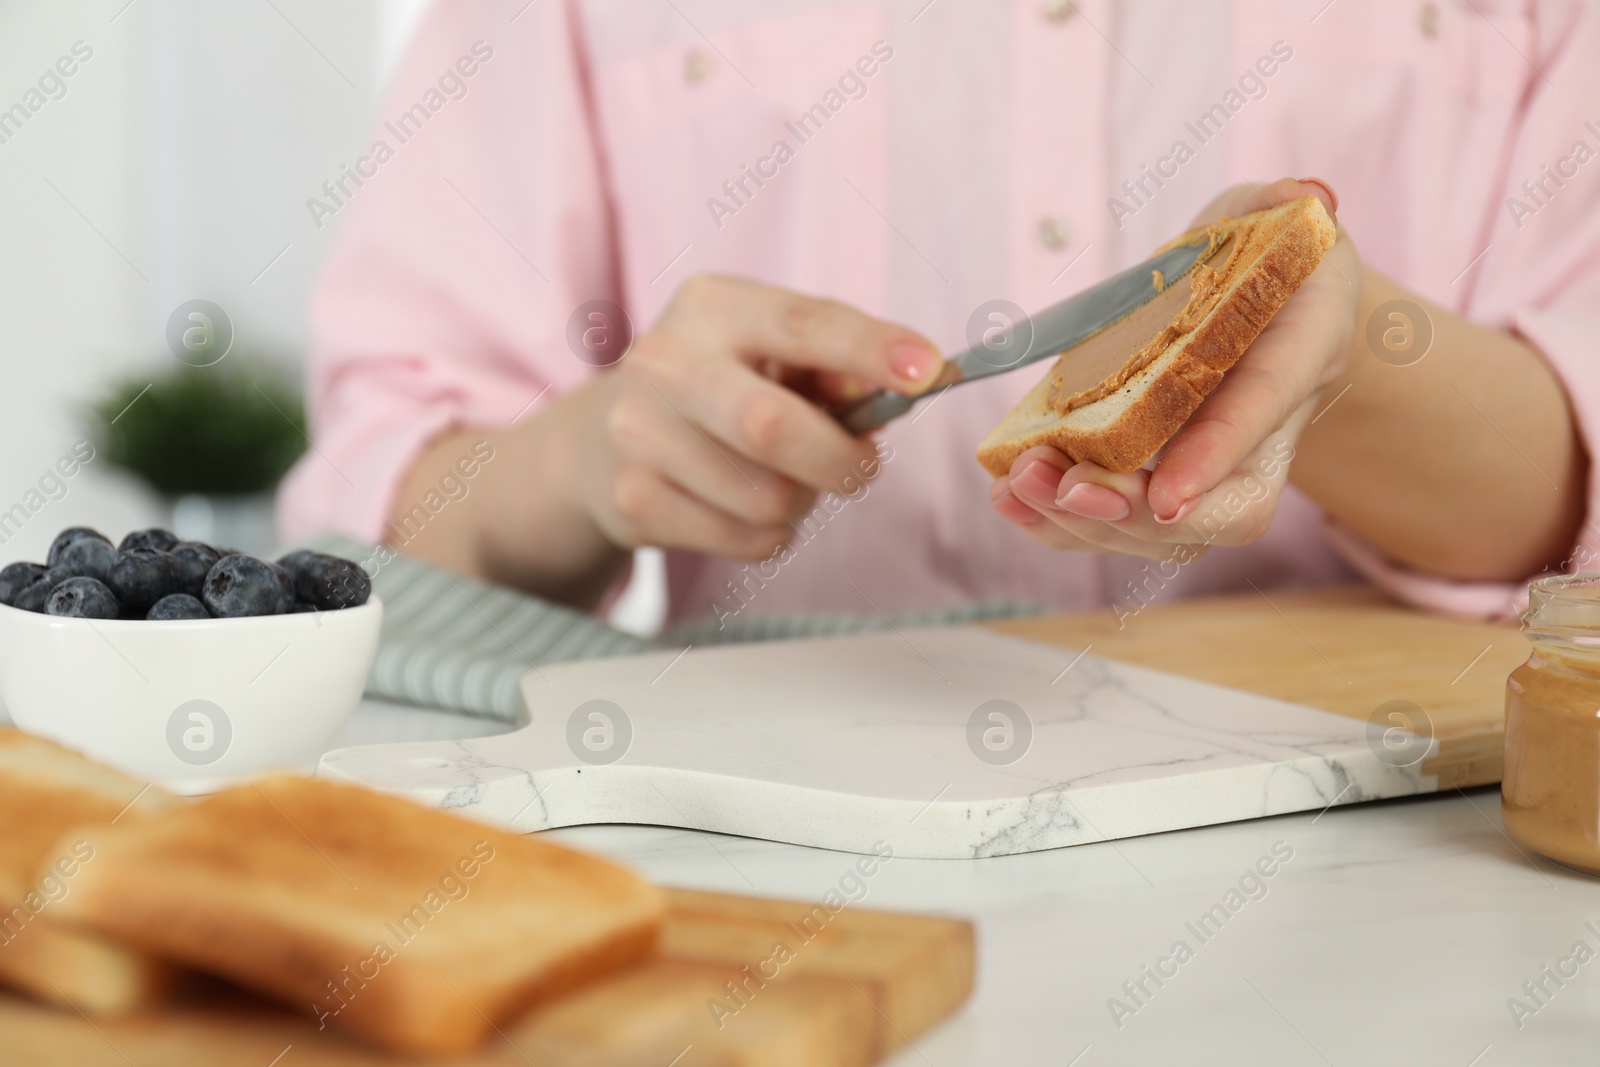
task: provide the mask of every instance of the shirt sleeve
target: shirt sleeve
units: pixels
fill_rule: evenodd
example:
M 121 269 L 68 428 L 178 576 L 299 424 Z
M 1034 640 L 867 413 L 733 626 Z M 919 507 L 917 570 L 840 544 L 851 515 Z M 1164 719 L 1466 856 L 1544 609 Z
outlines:
M 329 529 L 370 540 L 382 539 L 400 481 L 429 440 L 457 426 L 508 424 L 596 372 L 567 347 L 567 322 L 579 305 L 598 298 L 620 303 L 603 171 L 590 118 L 577 30 L 566 3 L 528 5 L 515 19 L 485 0 L 432 4 L 387 95 L 368 143 L 306 206 L 315 226 L 339 229 L 312 298 L 308 393 L 312 446 L 279 489 L 279 530 L 286 540 Z
M 1501 200 L 1489 205 L 1484 254 L 1460 281 L 1472 289 L 1465 313 L 1475 322 L 1514 333 L 1540 352 L 1561 380 L 1582 443 L 1590 457 L 1600 456 L 1600 112 L 1591 105 L 1600 98 L 1600 14 L 1595 5 L 1542 3 L 1535 6 L 1535 48 L 1528 56 L 1527 102 L 1506 161 L 1472 161 L 1472 165 L 1504 164 Z M 1473 583 L 1437 579 L 1397 565 L 1338 523 L 1329 522 L 1330 540 L 1361 574 L 1401 599 L 1442 612 L 1481 618 L 1511 618 L 1527 608 L 1527 583 Z M 1600 499 L 1600 464 L 1588 464 L 1584 523 L 1561 569 L 1574 573 L 1600 566 L 1600 532 L 1595 502 Z M 1529 478 L 1544 477 L 1530 468 Z

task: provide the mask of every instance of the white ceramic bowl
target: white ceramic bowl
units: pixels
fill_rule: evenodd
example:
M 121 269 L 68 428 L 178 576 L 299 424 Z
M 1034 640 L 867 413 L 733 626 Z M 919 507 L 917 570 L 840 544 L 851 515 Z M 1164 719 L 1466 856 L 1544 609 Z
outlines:
M 0 698 L 17 726 L 179 792 L 205 792 L 272 768 L 313 768 L 355 710 L 375 654 L 382 615 L 382 603 L 375 597 L 360 607 L 327 612 L 248 618 L 169 621 L 107 621 L 52 617 L 0 605 Z

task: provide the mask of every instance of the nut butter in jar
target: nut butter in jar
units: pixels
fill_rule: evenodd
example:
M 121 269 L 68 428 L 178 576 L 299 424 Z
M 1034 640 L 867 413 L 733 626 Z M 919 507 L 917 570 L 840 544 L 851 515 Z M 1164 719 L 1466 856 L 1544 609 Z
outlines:
M 1600 875 L 1600 574 L 1552 576 L 1532 582 L 1524 627 L 1533 648 L 1530 658 L 1508 677 L 1501 808 L 1505 830 L 1521 845 L 1568 866 Z

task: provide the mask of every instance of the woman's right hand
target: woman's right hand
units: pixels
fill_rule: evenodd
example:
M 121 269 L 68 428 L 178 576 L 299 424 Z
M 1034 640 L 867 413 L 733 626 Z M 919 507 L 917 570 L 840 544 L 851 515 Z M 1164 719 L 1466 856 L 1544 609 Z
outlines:
M 872 442 L 843 430 L 822 408 L 879 387 L 914 395 L 932 386 L 943 366 L 936 346 L 917 333 L 843 305 L 735 277 L 701 275 L 687 280 L 649 331 L 639 336 L 621 363 L 564 400 L 574 497 L 606 539 L 618 547 L 658 546 L 751 560 L 768 557 L 793 535 L 790 523 L 810 509 L 819 491 L 847 492 L 874 471 Z
M 657 546 L 751 560 L 767 558 L 795 534 L 789 523 L 809 511 L 819 491 L 851 492 L 877 470 L 873 443 L 844 431 L 823 408 L 880 387 L 915 395 L 933 386 L 944 364 L 935 346 L 921 335 L 840 304 L 733 277 L 695 276 L 684 283 L 649 331 L 640 336 L 618 364 L 507 428 L 459 427 L 433 440 L 410 468 L 392 503 L 390 532 L 407 531 L 393 546 L 452 570 L 508 584 L 586 609 L 598 603 L 635 546 Z M 468 452 L 487 456 L 471 488 L 414 532 L 407 523 L 419 500 L 438 498 L 442 477 L 456 484 L 455 466 Z

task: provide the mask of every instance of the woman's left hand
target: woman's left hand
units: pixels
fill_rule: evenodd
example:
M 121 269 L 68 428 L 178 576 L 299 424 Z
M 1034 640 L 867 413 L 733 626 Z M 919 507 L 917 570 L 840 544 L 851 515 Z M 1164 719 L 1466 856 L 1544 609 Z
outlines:
M 1040 446 L 1022 453 L 990 489 L 995 511 L 1042 543 L 1055 548 L 1169 558 L 1180 544 L 1190 546 L 1191 558 L 1212 544 L 1243 545 L 1264 535 L 1271 523 L 1298 437 L 1315 416 L 1328 388 L 1344 374 L 1361 296 L 1361 262 L 1352 241 L 1341 229 L 1336 243 L 1159 456 L 1154 470 L 1116 474 L 1088 461 L 1073 465 L 1058 450 Z M 1197 226 L 1223 215 L 1236 216 L 1309 194 L 1317 195 L 1332 216 L 1338 203 L 1330 188 L 1318 180 L 1284 179 L 1262 189 L 1248 184 L 1230 188 L 1199 213 Z

